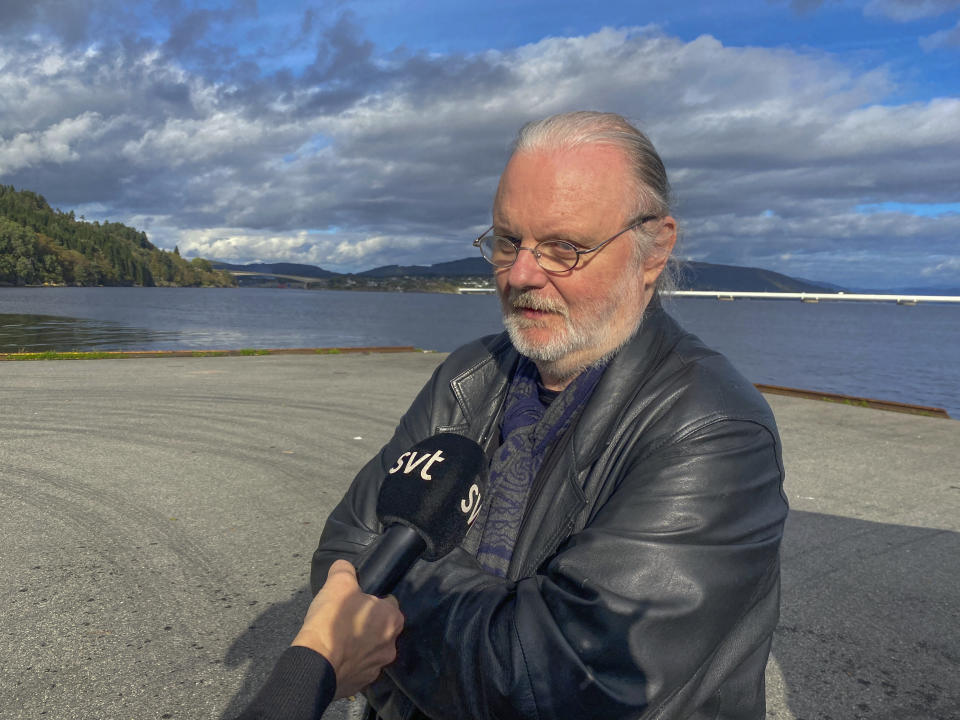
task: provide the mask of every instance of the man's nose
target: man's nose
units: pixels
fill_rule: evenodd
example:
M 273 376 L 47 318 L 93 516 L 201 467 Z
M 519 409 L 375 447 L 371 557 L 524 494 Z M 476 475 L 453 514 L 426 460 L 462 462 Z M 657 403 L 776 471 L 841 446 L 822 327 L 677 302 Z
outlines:
M 548 280 L 546 272 L 538 264 L 534 248 L 520 247 L 518 251 L 518 255 L 514 263 L 509 269 L 509 274 L 508 278 L 510 286 L 518 289 L 543 287 Z

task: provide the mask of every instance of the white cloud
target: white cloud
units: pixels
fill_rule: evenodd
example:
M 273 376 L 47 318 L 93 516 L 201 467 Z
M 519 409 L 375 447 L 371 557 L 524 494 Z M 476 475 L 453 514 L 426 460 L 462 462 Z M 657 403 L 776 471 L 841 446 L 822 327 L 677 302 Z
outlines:
M 419 237 L 395 237 L 348 232 L 311 233 L 304 231 L 275 234 L 254 233 L 244 228 L 222 228 L 180 229 L 158 226 L 157 231 L 165 237 L 165 247 L 178 246 L 182 255 L 207 257 L 242 263 L 255 262 L 290 262 L 319 265 L 327 269 L 346 272 L 394 264 L 428 264 L 452 258 L 442 256 L 424 262 L 423 253 L 429 257 L 435 251 L 442 251 L 442 243 L 435 238 Z
M 938 16 L 956 9 L 960 7 L 960 0 L 869 0 L 864 8 L 864 14 L 868 16 L 880 16 L 903 22 L 913 21 L 919 19 Z
M 729 47 L 707 34 L 686 43 L 652 26 L 607 29 L 586 36 L 549 38 L 514 49 L 459 56 L 393 54 L 388 60 L 365 57 L 358 38 L 341 38 L 352 58 L 335 81 L 303 75 L 210 77 L 166 56 L 157 46 L 77 48 L 31 40 L 14 52 L 0 49 L 0 181 L 36 190 L 61 207 L 102 207 L 103 219 L 130 220 L 161 246 L 219 259 L 305 262 L 346 271 L 386 264 L 425 264 L 472 255 L 470 239 L 486 226 L 492 194 L 514 132 L 523 122 L 556 111 L 587 108 L 616 110 L 636 120 L 660 147 L 677 193 L 687 252 L 699 259 L 760 265 L 835 282 L 877 271 L 863 254 L 895 253 L 914 273 L 937 264 L 925 259 L 959 237 L 956 217 L 917 218 L 903 213 L 856 213 L 864 203 L 946 203 L 960 197 L 960 101 L 950 96 L 901 105 L 888 99 L 901 89 L 889 68 L 860 66 L 823 52 L 755 47 Z
M 944 30 L 938 31 L 926 37 L 920 39 L 920 45 L 927 52 L 942 48 L 955 48 L 960 47 L 960 20 L 952 28 Z
M 104 130 L 102 120 L 98 114 L 88 112 L 72 118 L 67 118 L 41 131 L 27 132 L 20 132 L 7 142 L 0 136 L 0 176 L 39 163 L 65 163 L 79 159 L 80 155 L 77 146 L 83 140 L 96 137 Z
M 135 163 L 150 165 L 162 163 L 176 167 L 185 163 L 205 163 L 214 158 L 232 164 L 229 159 L 222 156 L 240 152 L 244 156 L 250 148 L 269 148 L 272 144 L 282 147 L 290 145 L 290 138 L 285 136 L 289 126 L 275 126 L 265 120 L 247 118 L 234 112 L 215 111 L 198 118 L 168 118 L 161 126 L 150 129 L 138 137 L 123 144 L 122 153 Z M 304 128 L 295 126 L 293 136 L 298 139 L 305 132 Z
M 173 240 L 183 254 L 226 259 L 242 258 L 246 261 L 261 261 L 265 262 L 287 260 L 299 254 L 299 250 L 308 242 L 308 234 L 303 232 L 276 234 L 263 234 L 253 233 L 243 228 L 204 228 L 200 229 L 180 229 L 167 240 Z
M 841 117 L 819 137 L 824 152 L 834 156 L 855 155 L 909 151 L 926 148 L 960 148 L 960 98 L 940 98 L 929 102 L 893 107 L 878 105 L 853 110 Z
M 960 284 L 960 256 L 949 257 L 934 265 L 922 268 L 921 273 L 924 277 L 941 278 L 947 282 L 955 284 Z

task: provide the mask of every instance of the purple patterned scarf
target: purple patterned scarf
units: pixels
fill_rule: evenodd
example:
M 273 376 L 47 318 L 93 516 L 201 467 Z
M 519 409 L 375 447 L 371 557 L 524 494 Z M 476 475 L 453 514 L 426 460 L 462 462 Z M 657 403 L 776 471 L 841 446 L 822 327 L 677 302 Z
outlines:
M 538 384 L 539 375 L 534 362 L 522 357 L 510 383 L 501 428 L 501 446 L 496 452 L 490 467 L 490 505 L 476 557 L 485 571 L 502 577 L 506 576 L 533 482 L 551 445 L 567 431 L 579 409 L 585 406 L 606 366 L 594 366 L 584 371 L 547 406 L 540 402 Z

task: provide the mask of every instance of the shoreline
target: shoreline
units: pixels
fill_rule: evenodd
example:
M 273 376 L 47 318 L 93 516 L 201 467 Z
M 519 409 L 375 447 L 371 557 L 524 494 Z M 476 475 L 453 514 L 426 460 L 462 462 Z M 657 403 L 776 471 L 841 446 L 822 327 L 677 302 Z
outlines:
M 370 279 L 371 284 L 351 286 L 316 286 L 325 279 L 300 278 L 289 283 L 251 284 L 239 284 L 228 286 L 206 285 L 104 285 L 32 284 L 16 285 L 0 282 L 0 289 L 62 289 L 67 288 L 86 289 L 125 288 L 148 289 L 261 290 L 288 290 L 350 292 L 371 292 L 450 295 L 471 294 L 495 294 L 496 288 L 479 276 L 464 276 L 460 278 L 449 278 L 430 276 L 392 276 Z M 687 288 L 665 292 L 664 296 L 669 299 L 729 301 L 740 300 L 797 300 L 808 303 L 847 301 L 864 302 L 894 302 L 899 305 L 914 306 L 918 304 L 951 305 L 960 304 L 960 296 L 944 294 L 932 288 L 929 292 L 906 292 L 894 291 L 862 293 L 850 292 L 739 291 L 727 290 Z M 423 277 L 435 279 L 437 284 L 424 282 Z M 450 282 L 458 279 L 468 285 L 455 285 Z
M 372 346 L 368 347 L 288 348 L 252 348 L 221 350 L 91 351 L 61 352 L 57 351 L 12 353 L 0 353 L 0 362 L 20 362 L 62 360 L 144 359 L 175 358 L 242 357 L 280 355 L 319 355 L 405 353 L 437 353 L 437 351 L 422 349 L 411 346 Z M 944 408 L 816 390 L 758 383 L 753 384 L 763 394 L 781 395 L 879 410 L 944 419 L 953 419 Z
M 0 353 L 0 361 L 82 360 L 125 359 L 224 357 L 264 356 L 269 355 L 320 355 L 416 352 L 421 353 L 433 353 L 438 351 L 422 349 L 411 346 L 370 346 L 366 347 L 287 348 L 276 348 L 260 349 L 256 348 L 193 350 L 160 350 L 54 351 Z

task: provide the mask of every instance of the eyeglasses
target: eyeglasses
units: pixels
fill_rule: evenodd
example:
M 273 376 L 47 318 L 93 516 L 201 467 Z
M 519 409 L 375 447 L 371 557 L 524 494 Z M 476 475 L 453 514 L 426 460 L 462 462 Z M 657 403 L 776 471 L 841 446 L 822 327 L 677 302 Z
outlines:
M 533 254 L 539 266 L 545 271 L 551 273 L 561 273 L 574 269 L 578 264 L 580 256 L 595 252 L 625 233 L 659 217 L 651 215 L 643 217 L 596 246 L 581 251 L 570 242 L 558 240 L 547 240 L 539 242 L 532 248 L 521 247 L 519 239 L 492 234 L 493 225 L 473 242 L 473 246 L 478 248 L 485 259 L 497 268 L 503 269 L 511 267 L 517 260 L 520 250 L 528 250 Z

